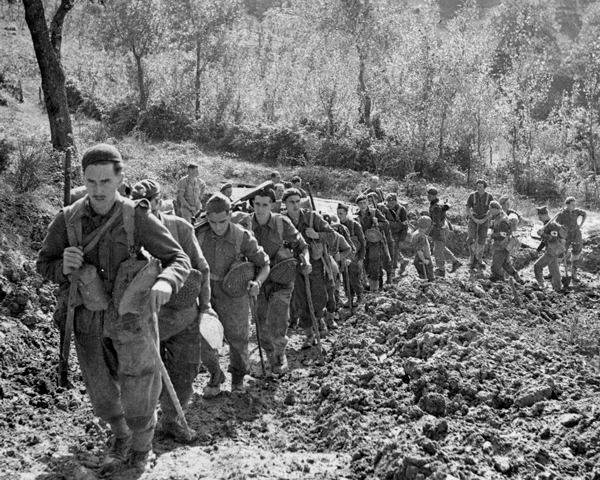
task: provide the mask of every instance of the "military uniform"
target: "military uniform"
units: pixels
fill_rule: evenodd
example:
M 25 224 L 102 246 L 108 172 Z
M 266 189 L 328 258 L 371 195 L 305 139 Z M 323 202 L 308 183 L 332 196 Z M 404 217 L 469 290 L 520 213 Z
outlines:
M 572 250 L 572 255 L 577 256 L 581 254 L 583 246 L 581 230 L 577 222 L 579 217 L 585 217 L 586 213 L 584 210 L 576 208 L 570 211 L 565 207 L 558 215 L 555 220 L 566 228 L 567 233 L 565 241 L 566 241 L 565 247 L 567 251 L 570 247 Z
M 386 257 L 383 237 L 382 240 L 376 243 L 366 241 L 366 249 L 364 266 L 367 277 L 372 287 L 376 288 L 377 283 L 379 283 L 382 276 L 383 267 L 391 260 Z M 366 233 L 368 229 L 375 228 L 374 218 L 377 218 L 378 227 L 389 246 L 392 242 L 388 222 L 380 211 L 376 209 L 369 208 L 364 214 L 359 212 L 357 219 L 361 226 L 364 233 Z
M 292 223 L 300 233 L 309 246 L 312 269 L 309 278 L 311 290 L 313 311 L 318 321 L 323 317 L 328 298 L 327 291 L 327 282 L 330 281 L 327 274 L 330 262 L 325 244 L 329 234 L 333 233 L 331 226 L 318 214 L 309 210 L 301 209 L 297 224 L 290 216 Z M 299 316 L 299 326 L 306 331 L 312 327 L 312 319 L 310 314 L 305 281 L 301 266 L 297 266 L 295 285 L 293 296 L 293 301 L 295 305 L 294 312 Z M 311 239 L 306 236 L 306 230 L 311 227 L 319 234 L 319 240 Z
M 490 280 L 495 281 L 504 280 L 504 271 L 512 276 L 520 282 L 522 282 L 517 272 L 514 268 L 510 260 L 510 254 L 507 249 L 508 243 L 513 232 L 509 218 L 502 210 L 498 215 L 492 218 L 491 224 L 493 231 L 491 235 L 493 252 Z
M 432 221 L 430 236 L 433 240 L 433 251 L 437 269 L 440 276 L 445 276 L 445 265 L 446 261 L 450 261 L 454 265 L 460 264 L 455 256 L 446 246 L 447 241 L 450 231 L 446 217 L 446 212 L 448 208 L 446 205 L 440 205 L 438 198 L 430 202 L 429 215 Z
M 351 240 L 355 248 L 355 253 L 352 262 L 348 268 L 348 274 L 350 283 L 351 295 L 357 295 L 357 301 L 361 302 L 363 295 L 363 272 L 359 263 L 360 262 L 364 262 L 366 250 L 366 242 L 361 225 L 358 221 L 347 217 L 346 220 L 341 222 L 348 229 Z
M 208 363 L 219 363 L 213 350 L 200 334 L 200 321 L 199 312 L 206 312 L 211 310 L 210 272 L 208 264 L 200 248 L 192 225 L 179 217 L 158 212 L 157 216 L 190 259 L 191 267 L 199 271 L 202 275 L 201 291 L 198 298 L 199 303 L 184 309 L 173 309 L 167 305 L 162 307 L 159 313 L 160 351 L 166 368 L 183 409 L 188 404 L 193 394 L 193 383 L 199 371 L 199 366 L 202 353 Z M 160 399 L 163 416 L 163 424 L 177 422 L 177 411 L 167 391 L 164 387 Z
M 328 301 L 326 306 L 327 314 L 327 326 L 336 326 L 333 322 L 333 317 L 340 307 L 340 298 L 339 289 L 341 284 L 340 279 L 340 270 L 343 270 L 343 265 L 346 259 L 352 260 L 354 256 L 354 248 L 350 239 L 350 235 L 345 226 L 338 223 L 330 225 L 334 231 L 334 235 L 329 235 L 328 240 L 329 252 L 333 260 L 331 263 L 331 270 L 332 282 L 328 282 Z
M 210 229 L 197 235 L 200 245 L 210 268 L 211 290 L 211 303 L 224 327 L 224 336 L 230 348 L 230 363 L 229 370 L 232 374 L 232 384 L 238 384 L 242 383 L 244 375 L 249 372 L 249 353 L 248 349 L 249 335 L 249 299 L 247 294 L 239 297 L 230 297 L 223 289 L 223 280 L 238 256 L 236 249 L 236 229 L 241 230 L 242 240 L 239 253 L 245 257 L 257 267 L 261 268 L 269 263 L 269 258 L 252 234 L 239 225 L 230 223 L 223 236 L 219 236 Z M 220 366 L 205 362 L 203 357 L 203 362 L 213 377 L 213 381 L 220 376 Z
M 180 204 L 181 217 L 190 222 L 192 221 L 192 217 L 202 208 L 202 197 L 206 189 L 206 183 L 201 179 L 197 177 L 196 178 L 186 175 L 179 180 L 177 184 L 178 198 L 182 195 L 187 205 L 184 203 Z
M 562 288 L 559 264 L 559 258 L 565 251 L 566 229 L 556 221 L 552 221 L 545 224 L 543 228 L 537 232 L 545 243 L 546 247 L 543 255 L 534 263 L 534 274 L 539 286 L 543 288 L 544 284 L 543 269 L 547 265 L 550 271 L 552 287 L 555 291 L 560 292 Z
M 109 424 L 116 438 L 125 438 L 133 432 L 132 449 L 143 452 L 150 450 L 156 422 L 156 407 L 162 384 L 153 343 L 156 339 L 149 305 L 144 314 L 119 316 L 112 299 L 105 311 L 91 311 L 82 305 L 76 307 L 74 319 L 75 346 L 84 381 L 96 415 Z M 74 214 L 71 221 L 81 226 L 82 240 L 100 228 L 117 212 L 116 220 L 101 237 L 99 241 L 83 258 L 86 263 L 95 266 L 106 292 L 111 296 L 119 267 L 130 255 L 129 241 L 121 212 L 125 207 L 123 202 L 131 202 L 117 195 L 114 205 L 106 215 L 98 215 L 91 209 L 87 195 L 72 206 Z M 151 214 L 146 202 L 135 207 L 134 222 L 135 249 L 138 253 L 141 247 L 162 262 L 163 269 L 158 278 L 168 281 L 175 292 L 180 288 L 189 274 L 190 260 L 158 219 Z M 47 279 L 59 284 L 61 293 L 55 317 L 61 323 L 67 316 L 68 279 L 63 273 L 63 252 L 70 246 L 64 210 L 52 222 L 37 261 L 37 270 Z
M 287 362 L 285 358 L 285 351 L 288 341 L 287 333 L 290 311 L 290 304 L 294 287 L 294 281 L 284 284 L 276 283 L 269 276 L 260 289 L 257 305 L 258 325 L 262 345 L 272 368 L 284 368 Z M 281 248 L 289 248 L 294 252 L 296 257 L 308 247 L 304 239 L 292 224 L 288 217 L 272 213 L 269 219 L 265 225 L 260 225 L 253 214 L 252 219 L 252 229 L 258 243 L 268 256 L 272 267 L 276 262 L 276 257 Z
M 427 236 L 423 231 L 418 230 L 413 233 L 412 244 L 415 251 L 414 265 L 420 278 L 428 280 L 432 282 L 435 278 L 433 270 L 433 264 L 431 260 L 431 247 Z M 429 261 L 429 264 L 424 264 L 418 254 L 420 250 L 423 254 L 424 259 Z
M 401 246 L 406 240 L 408 232 L 408 218 L 406 208 L 398 203 L 397 202 L 395 208 L 386 207 L 386 219 L 388 220 L 390 227 L 390 231 L 393 241 L 393 253 L 390 251 L 392 258 L 393 268 L 397 268 L 399 263 L 405 263 L 405 259 L 401 252 Z
M 488 233 L 489 225 L 489 220 L 477 225 L 470 217 L 468 223 L 468 233 L 467 244 L 472 247 L 470 258 L 470 266 L 473 270 L 477 263 L 481 263 L 484 249 Z M 494 199 L 490 193 L 485 192 L 481 195 L 476 191 L 470 194 L 467 201 L 467 207 L 471 207 L 473 216 L 479 220 L 486 218 L 489 211 L 489 205 Z

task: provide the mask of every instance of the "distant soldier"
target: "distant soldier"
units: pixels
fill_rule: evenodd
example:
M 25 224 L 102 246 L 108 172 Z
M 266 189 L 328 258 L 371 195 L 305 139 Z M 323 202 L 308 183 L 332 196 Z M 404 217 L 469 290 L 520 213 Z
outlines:
M 571 246 L 571 254 L 572 278 L 573 282 L 579 282 L 577 271 L 579 263 L 579 259 L 583 246 L 581 228 L 586 220 L 587 214 L 583 209 L 576 208 L 576 199 L 572 196 L 565 199 L 565 206 L 556 218 L 556 222 L 565 227 L 567 231 L 566 242 L 565 246 L 566 252 L 565 254 L 568 255 Z M 582 222 L 577 222 L 580 217 Z
M 296 176 L 292 177 L 291 182 L 291 188 L 295 188 L 296 189 L 301 193 L 302 197 L 303 198 L 307 198 L 308 196 L 307 192 L 302 188 L 302 179 L 301 177 L 296 175 Z
M 273 184 L 281 183 L 282 182 L 282 178 L 280 172 L 278 171 L 272 171 L 270 175 L 270 179 Z
M 367 195 L 370 193 L 375 193 L 377 196 L 376 203 L 381 203 L 385 202 L 385 195 L 383 191 L 379 186 L 380 180 L 378 176 L 371 176 L 369 180 L 369 187 L 362 194 Z
M 287 372 L 288 364 L 286 356 L 286 347 L 288 342 L 287 331 L 290 314 L 290 304 L 294 287 L 295 272 L 286 283 L 284 276 L 273 278 L 270 274 L 259 290 L 257 315 L 258 319 L 257 327 L 260 331 L 261 342 L 274 375 Z M 288 258 L 298 258 L 301 265 L 310 265 L 308 246 L 303 238 L 288 217 L 271 212 L 275 196 L 271 189 L 265 189 L 258 192 L 254 198 L 254 206 L 255 210 L 252 216 L 252 229 L 257 240 L 268 256 L 272 268 L 281 263 L 285 264 Z M 295 270 L 293 264 L 291 268 Z
M 517 211 L 511 208 L 511 201 L 509 195 L 502 195 L 498 201 L 502 207 L 503 211 L 508 217 L 512 227 L 513 231 L 516 231 L 519 223 L 521 221 L 522 217 Z
M 476 190 L 469 195 L 466 206 L 466 215 L 468 219 L 468 234 L 467 243 L 471 249 L 470 260 L 470 269 L 473 273 L 477 268 L 481 270 L 484 268 L 483 261 L 483 253 L 488 233 L 489 223 L 489 208 L 490 202 L 494 200 L 493 196 L 489 193 L 485 191 L 487 184 L 484 180 L 480 179 L 476 181 Z
M 229 370 L 232 374 L 232 392 L 244 393 L 243 379 L 249 371 L 249 301 L 248 294 L 256 298 L 269 273 L 269 258 L 252 234 L 241 226 L 231 222 L 231 202 L 221 194 L 215 194 L 208 200 L 206 211 L 210 230 L 198 234 L 199 243 L 210 267 L 211 289 L 211 303 L 224 327 L 224 336 L 230 348 L 230 365 Z M 243 292 L 232 295 L 224 290 L 224 279 L 236 262 L 246 259 L 255 265 L 258 274 L 248 282 Z M 213 396 L 218 394 L 225 377 L 218 364 L 210 365 L 205 364 L 211 375 L 210 390 L 205 389 L 204 396 Z
M 271 211 L 274 213 L 282 213 L 283 207 L 282 200 L 285 189 L 283 183 L 275 184 L 274 189 L 275 200 L 271 206 Z
M 390 226 L 390 231 L 393 241 L 393 253 L 391 250 L 393 269 L 400 268 L 398 275 L 402 276 L 409 262 L 401 253 L 401 248 L 406 240 L 408 232 L 408 215 L 405 207 L 399 203 L 396 193 L 389 193 L 386 197 L 386 202 L 387 210 L 386 217 Z
M 431 219 L 427 216 L 421 216 L 417 221 L 417 231 L 413 232 L 412 242 L 415 252 L 414 265 L 420 278 L 425 279 L 432 283 L 435 279 L 431 257 L 431 247 L 428 238 L 428 234 L 431 227 Z
M 363 271 L 364 261 L 366 250 L 366 243 L 363 231 L 360 223 L 348 216 L 349 207 L 343 203 L 339 203 L 337 207 L 337 213 L 341 224 L 347 228 L 352 242 L 355 248 L 355 254 L 351 263 L 348 268 L 348 272 L 351 294 L 357 296 L 356 301 L 358 303 L 362 302 L 364 289 L 362 280 L 364 275 Z
M 429 212 L 429 216 L 432 221 L 431 230 L 429 234 L 433 241 L 433 251 L 436 264 L 436 269 L 435 274 L 441 277 L 445 277 L 446 269 L 445 265 L 446 261 L 450 261 L 452 265 L 451 272 L 455 272 L 462 264 L 447 247 L 447 242 L 450 232 L 449 223 L 446 217 L 446 213 L 450 207 L 446 204 L 441 205 L 439 201 L 437 188 L 432 187 L 427 190 L 428 200 L 430 201 Z
M 493 241 L 493 256 L 490 279 L 492 281 L 499 281 L 504 279 L 504 272 L 508 273 L 519 283 L 523 284 L 524 280 L 520 277 L 510 261 L 510 253 L 507 248 L 508 244 L 513 232 L 508 216 L 504 212 L 500 204 L 496 201 L 491 201 L 489 205 L 491 222 L 491 226 L 493 230 L 491 237 Z
M 536 280 L 540 288 L 544 289 L 544 283 L 543 268 L 548 266 L 553 289 L 558 292 L 562 291 L 561 272 L 560 274 L 559 260 L 565 252 L 565 243 L 567 235 L 566 229 L 555 220 L 551 221 L 546 207 L 537 208 L 538 217 L 544 225 L 537 232 L 543 242 L 545 249 L 544 254 L 534 263 L 534 272 Z
M 210 273 L 208 264 L 200 248 L 192 225 L 181 218 L 161 212 L 162 202 L 160 183 L 147 179 L 134 184 L 132 194 L 132 200 L 146 199 L 150 204 L 151 211 L 169 231 L 190 259 L 192 268 L 197 270 L 202 274 L 200 293 L 197 300 L 185 308 L 166 305 L 162 307 L 159 313 L 160 349 L 162 357 L 181 405 L 184 409 L 191 399 L 193 392 L 193 383 L 199 371 L 201 343 L 205 343 L 200 334 L 199 313 L 207 313 L 217 317 L 210 304 Z M 164 385 L 160 399 L 162 411 L 162 432 L 180 441 L 186 442 L 193 439 L 187 437 L 182 421 L 178 416 L 176 409 Z M 194 438 L 196 433 L 190 429 Z
M 190 223 L 198 212 L 202 209 L 202 199 L 206 190 L 206 183 L 198 177 L 199 173 L 199 169 L 198 165 L 194 163 L 190 163 L 187 168 L 187 175 L 181 178 L 177 184 L 177 198 L 180 214 L 180 216 Z
M 332 234 L 333 230 L 320 214 L 300 207 L 302 199 L 301 193 L 297 190 L 292 188 L 285 191 L 283 198 L 287 210 L 286 214 L 303 237 L 308 245 L 310 254 L 310 262 L 298 268 L 296 276 L 294 292 L 295 312 L 299 317 L 299 325 L 303 330 L 306 338 L 302 348 L 309 348 L 315 344 L 315 335 L 310 308 L 316 317 L 319 328 L 326 331 L 326 327 L 322 320 L 328 299 L 327 292 L 328 273 L 331 267 L 327 245 L 328 235 Z M 307 287 L 304 275 L 309 274 L 310 289 L 312 300 L 312 306 L 308 302 Z
M 224 195 L 226 197 L 232 202 L 234 201 L 233 196 L 233 187 L 232 183 L 225 183 L 220 189 L 220 193 Z
M 359 213 L 357 219 L 361 226 L 365 235 L 366 241 L 366 245 L 365 262 L 364 266 L 371 293 L 374 293 L 378 291 L 384 265 L 392 260 L 386 255 L 384 242 L 392 243 L 389 231 L 389 225 L 383 214 L 377 209 L 368 205 L 368 198 L 364 195 L 359 195 L 356 200 L 359 209 Z

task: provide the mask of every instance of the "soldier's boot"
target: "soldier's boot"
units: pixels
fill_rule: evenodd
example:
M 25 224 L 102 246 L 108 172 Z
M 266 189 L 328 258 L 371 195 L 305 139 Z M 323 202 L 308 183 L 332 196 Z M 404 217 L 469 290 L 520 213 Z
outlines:
M 139 471 L 144 471 L 149 461 L 156 458 L 151 448 L 149 451 L 144 451 L 132 450 L 128 462 L 129 466 Z
M 275 359 L 273 364 L 272 369 L 273 374 L 280 375 L 285 374 L 288 370 L 288 362 L 285 353 L 283 353 L 283 354 L 275 356 Z
M 327 312 L 326 315 L 325 322 L 328 330 L 334 330 L 339 328 L 338 325 L 335 320 L 334 313 L 330 312 Z
M 522 285 L 526 282 L 525 281 L 515 270 L 515 273 L 512 275 L 516 282 Z
M 410 263 L 408 259 L 404 258 L 403 258 L 400 263 L 399 272 L 398 271 L 398 276 L 402 276 L 405 272 L 406 269 L 409 264 Z
M 573 282 L 575 283 L 579 283 L 580 280 L 577 273 L 577 266 L 573 264 L 571 272 L 572 273 L 571 277 Z
M 310 348 L 315 345 L 316 341 L 315 335 L 311 326 L 307 328 L 304 328 L 303 331 L 305 336 L 305 340 L 301 348 L 306 349 Z
M 390 268 L 390 269 L 386 271 L 386 284 L 392 284 L 393 278 L 394 277 L 393 273 L 393 269 Z
M 451 267 L 450 273 L 454 273 L 457 270 L 462 266 L 462 264 L 459 260 L 455 260 L 452 264 L 452 269 Z
M 445 277 L 445 269 L 436 268 L 434 272 L 436 277 Z
M 204 398 L 211 398 L 215 397 L 219 395 L 221 391 L 221 384 L 225 382 L 226 378 L 224 373 L 220 368 L 218 373 L 212 375 L 209 384 L 204 388 L 203 392 Z
M 379 287 L 379 281 L 377 280 L 368 279 L 370 290 L 371 293 L 375 293 L 378 291 Z
M 98 472 L 101 476 L 108 476 L 114 474 L 126 464 L 131 449 L 132 441 L 132 435 L 130 435 L 118 438 L 113 436 L 110 442 L 110 445 L 108 453 L 99 467 Z
M 231 389 L 232 393 L 242 394 L 245 393 L 244 380 L 245 374 L 236 372 L 232 373 L 232 385 Z
M 189 433 L 185 428 L 182 421 L 181 421 L 176 417 L 173 421 L 169 420 L 163 420 L 161 428 L 161 433 L 172 438 L 181 443 L 189 443 L 193 441 L 197 436 L 197 432 L 194 430 L 188 427 Z

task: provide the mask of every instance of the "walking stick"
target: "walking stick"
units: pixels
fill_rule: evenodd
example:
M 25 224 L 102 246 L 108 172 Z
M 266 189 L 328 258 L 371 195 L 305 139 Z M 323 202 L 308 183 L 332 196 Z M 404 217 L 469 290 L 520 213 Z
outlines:
M 68 367 L 70 348 L 74 322 L 74 315 L 76 306 L 78 287 L 77 288 L 78 275 L 78 271 L 76 271 L 71 274 L 70 281 L 67 316 L 64 330 L 62 347 L 59 358 L 58 373 L 58 386 L 65 388 L 69 388 L 70 387 L 68 379 Z
M 348 300 L 350 311 L 352 314 L 353 306 L 353 299 L 350 281 L 349 276 L 349 271 L 348 266 L 344 265 L 344 272 L 345 282 Z
M 178 415 L 182 420 L 183 425 L 186 435 L 188 441 L 192 440 L 192 435 L 179 400 L 176 393 L 173 385 L 160 354 L 158 347 L 159 338 L 158 327 L 158 314 L 154 309 L 152 312 L 153 328 L 156 339 L 157 340 L 151 339 L 151 342 L 154 348 L 155 356 L 158 364 L 162 379 L 166 387 L 170 397 L 176 409 Z
M 260 336 L 259 329 L 257 311 L 256 301 L 256 297 L 250 295 L 250 302 L 252 317 L 254 321 L 256 328 L 256 334 L 258 347 L 261 366 L 262 372 L 264 377 L 266 377 L 266 371 L 264 363 L 263 354 Z
M 312 322 L 313 330 L 314 328 L 317 341 L 318 351 L 320 364 L 323 365 L 324 363 L 319 326 L 317 319 L 315 315 L 313 306 L 311 289 L 310 286 L 309 274 L 304 273 L 304 276 L 307 295 L 307 299 L 308 307 Z

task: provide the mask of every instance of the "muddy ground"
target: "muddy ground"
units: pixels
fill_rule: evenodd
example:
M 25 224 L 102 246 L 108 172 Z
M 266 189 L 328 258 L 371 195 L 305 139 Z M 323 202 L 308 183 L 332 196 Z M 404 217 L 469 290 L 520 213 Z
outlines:
M 301 332 L 290 331 L 290 372 L 281 379 L 261 379 L 256 349 L 246 396 L 231 395 L 229 382 L 220 398 L 205 400 L 200 394 L 209 377 L 203 372 L 196 381 L 196 394 L 187 415 L 190 426 L 203 434 L 197 442 L 184 446 L 157 434 L 154 444 L 156 456 L 143 474 L 125 470 L 113 479 L 316 479 L 422 479 L 565 478 L 600 479 L 600 443 L 599 312 L 600 293 L 597 280 L 598 236 L 586 240 L 586 261 L 581 283 L 564 295 L 533 289 L 531 261 L 536 257 L 531 249 L 523 249 L 517 262 L 528 284 L 518 287 L 519 307 L 508 284 L 491 284 L 487 281 L 469 282 L 465 267 L 432 284 L 419 281 L 412 265 L 407 275 L 378 295 L 368 295 L 358 311 L 324 339 L 326 366 L 318 366 L 315 350 L 301 351 Z M 88 480 L 98 478 L 94 470 L 109 438 L 104 424 L 94 417 L 73 354 L 71 374 L 75 387 L 67 391 L 56 387 L 57 333 L 51 322 L 55 289 L 34 273 L 34 260 L 51 214 L 27 203 L 0 194 L 0 379 L 0 478 Z M 221 357 L 224 368 L 228 359 L 225 348 Z

